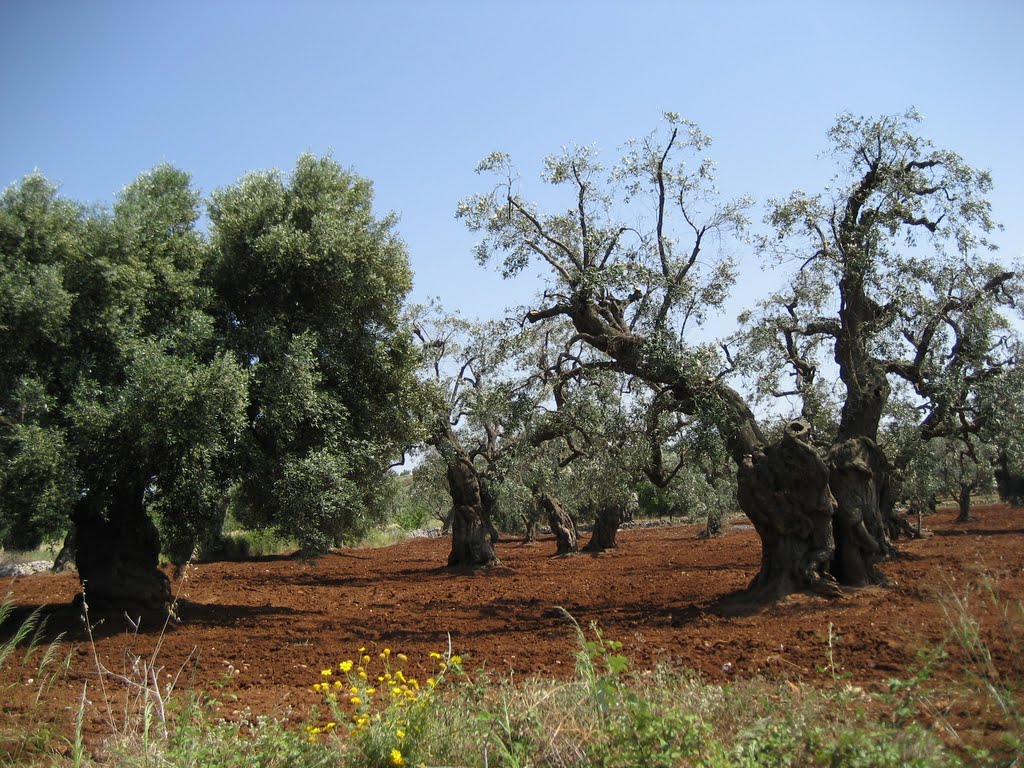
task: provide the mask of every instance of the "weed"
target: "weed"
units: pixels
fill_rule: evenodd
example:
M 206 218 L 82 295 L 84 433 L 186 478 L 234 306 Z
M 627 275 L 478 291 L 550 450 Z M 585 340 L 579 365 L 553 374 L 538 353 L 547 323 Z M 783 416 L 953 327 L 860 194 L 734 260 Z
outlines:
M 1002 720 L 1005 731 L 1002 739 L 1010 756 L 1010 765 L 1018 766 L 1024 763 L 1024 709 L 1021 702 L 1020 682 L 1000 672 L 979 616 L 986 616 L 989 632 L 1005 646 L 1007 658 L 1020 658 L 1023 649 L 1021 638 L 1024 631 L 1024 607 L 1020 601 L 1005 600 L 999 594 L 992 575 L 984 572 L 978 582 L 963 591 L 949 590 L 941 603 L 945 617 L 950 629 L 950 639 L 962 652 L 961 669 L 977 688 L 986 692 Z
M 36 609 L 16 627 L 12 635 L 0 643 L 0 674 L 6 682 L 0 685 L 5 705 L 0 712 L 0 761 L 14 765 L 20 764 L 31 756 L 45 753 L 55 737 L 54 724 L 45 714 L 43 709 L 44 697 L 56 682 L 65 675 L 70 664 L 71 650 L 61 657 L 61 636 L 48 643 L 44 642 L 45 620 L 41 618 L 41 609 Z M 8 593 L 0 603 L 0 630 L 10 618 L 14 609 L 13 597 Z M 24 729 L 23 722 L 33 723 L 32 728 Z

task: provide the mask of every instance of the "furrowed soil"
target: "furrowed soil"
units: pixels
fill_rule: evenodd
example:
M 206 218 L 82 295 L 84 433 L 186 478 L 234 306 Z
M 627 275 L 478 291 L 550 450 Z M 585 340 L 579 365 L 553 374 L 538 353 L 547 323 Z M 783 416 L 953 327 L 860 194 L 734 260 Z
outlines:
M 54 718 L 70 727 L 87 681 L 86 731 L 91 741 L 110 731 L 95 657 L 109 670 L 132 678 L 131 659 L 155 657 L 162 685 L 178 676 L 177 687 L 212 691 L 228 717 L 251 712 L 302 721 L 319 697 L 310 691 L 321 670 L 355 657 L 362 646 L 373 656 L 388 648 L 408 655 L 407 674 L 427 675 L 430 651 L 461 653 L 466 670 L 486 669 L 498 676 L 572 676 L 577 640 L 563 608 L 584 628 L 596 621 L 605 637 L 621 641 L 634 670 L 665 663 L 691 668 L 711 682 L 760 676 L 804 686 L 856 686 L 867 691 L 887 691 L 890 678 L 910 678 L 922 665 L 920 654 L 946 646 L 950 654 L 939 675 L 951 685 L 933 711 L 957 728 L 993 731 L 979 741 L 997 737 L 1002 725 L 988 719 L 981 683 L 964 671 L 965 654 L 948 640 L 951 624 L 944 611 L 955 596 L 966 600 L 969 612 L 979 620 L 1001 681 L 1024 680 L 1024 659 L 1005 620 L 1020 628 L 1019 601 L 1024 595 L 1024 512 L 1000 505 L 976 507 L 974 523 L 956 524 L 951 510 L 925 518 L 927 538 L 898 542 L 902 556 L 881 566 L 890 585 L 852 591 L 837 600 L 798 594 L 756 611 L 721 599 L 744 588 L 759 568 L 758 536 L 747 526 L 734 524 L 722 538 L 698 540 L 699 527 L 682 525 L 620 532 L 620 548 L 603 554 L 553 558 L 554 540 L 546 537 L 528 545 L 510 537 L 497 544 L 502 567 L 472 573 L 443 569 L 450 545 L 448 539 L 415 539 L 384 548 L 340 550 L 311 563 L 287 557 L 193 564 L 176 584 L 178 620 L 164 624 L 160 617 L 143 617 L 138 631 L 122 616 L 91 617 L 92 640 L 72 600 L 80 588 L 74 573 L 0 579 L 0 597 L 10 591 L 19 610 L 0 631 L 6 633 L 34 607 L 44 606 L 48 637 L 64 631 L 63 648 L 72 650 L 70 670 L 45 697 Z M 9 717 L 28 710 L 27 696 L 14 696 L 1 706 Z M 105 675 L 107 696 L 123 699 L 132 689 Z M 23 679 L 4 681 L 1 690 L 35 689 Z M 6 677 L 17 672 L 8 662 Z

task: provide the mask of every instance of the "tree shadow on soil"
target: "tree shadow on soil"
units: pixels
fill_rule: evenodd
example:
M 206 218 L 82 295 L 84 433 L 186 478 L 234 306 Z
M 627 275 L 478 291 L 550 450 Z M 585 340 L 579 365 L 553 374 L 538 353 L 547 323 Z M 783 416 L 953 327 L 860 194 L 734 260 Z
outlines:
M 14 608 L 0 629 L 0 643 L 9 640 L 35 611 L 39 611 L 40 627 L 37 638 L 40 642 L 49 643 L 59 639 L 68 642 L 82 642 L 91 639 L 98 640 L 120 635 L 131 634 L 145 636 L 175 631 L 187 625 L 198 626 L 229 626 L 244 620 L 277 615 L 297 615 L 307 613 L 286 607 L 268 605 L 256 606 L 194 603 L 180 599 L 175 606 L 175 617 L 168 619 L 168 612 L 151 610 L 137 613 L 89 611 L 89 626 L 87 630 L 85 614 L 77 602 L 69 604 L 21 605 Z
M 961 528 L 959 529 L 946 529 L 933 531 L 933 535 L 939 537 L 984 536 L 1017 535 L 1024 534 L 1024 529 L 992 529 L 970 528 Z

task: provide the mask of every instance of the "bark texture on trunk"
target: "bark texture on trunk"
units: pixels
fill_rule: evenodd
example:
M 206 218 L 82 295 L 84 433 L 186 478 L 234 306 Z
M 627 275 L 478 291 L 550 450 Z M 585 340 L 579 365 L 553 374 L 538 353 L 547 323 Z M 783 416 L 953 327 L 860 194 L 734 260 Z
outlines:
M 545 493 L 540 493 L 537 497 L 537 503 L 546 514 L 550 528 L 556 539 L 556 556 L 572 554 L 578 552 L 578 538 L 576 526 L 572 518 L 558 500 Z
M 960 523 L 970 522 L 974 519 L 971 514 L 971 494 L 974 488 L 973 484 L 967 484 L 961 483 L 959 487 L 958 496 L 958 515 L 955 522 Z
M 886 518 L 893 513 L 893 504 L 889 487 L 889 465 L 883 453 L 871 439 L 852 438 L 833 446 L 829 454 L 830 487 L 837 504 L 835 524 L 836 553 L 831 572 L 842 585 L 855 586 L 883 583 L 885 579 L 875 565 L 880 559 L 895 555 L 895 550 L 889 539 Z
M 486 476 L 479 476 L 478 479 L 480 487 L 480 491 L 484 523 L 493 544 L 497 544 L 500 539 L 500 534 L 493 522 L 496 515 L 498 502 L 497 495 L 494 491 L 492 483 Z
M 67 571 L 75 567 L 76 551 L 76 530 L 73 522 L 69 528 L 64 539 L 62 546 L 54 561 L 52 568 L 53 572 L 58 573 Z
M 592 535 L 589 541 L 582 549 L 586 552 L 600 552 L 610 549 L 617 548 L 617 533 L 624 519 L 624 514 L 621 508 L 615 505 L 602 504 L 598 506 L 595 512 Z
M 834 594 L 839 590 L 828 569 L 835 548 L 832 526 L 834 501 L 828 487 L 829 469 L 811 446 L 804 442 L 810 430 L 805 422 L 793 422 L 778 445 L 769 445 L 744 397 L 720 380 L 694 374 L 674 356 L 664 354 L 657 342 L 635 334 L 622 313 L 629 302 L 581 288 L 564 303 L 528 313 L 527 319 L 533 322 L 560 315 L 570 318 L 581 339 L 611 357 L 620 372 L 635 375 L 673 395 L 674 407 L 684 414 L 699 414 L 715 422 L 737 467 L 739 503 L 761 537 L 763 563 L 746 596 L 755 601 L 772 601 L 798 589 Z
M 998 459 L 998 464 L 995 474 L 998 494 L 1003 501 L 1014 507 L 1024 507 L 1024 475 L 1016 472 L 1011 468 L 1008 454 L 1005 450 L 1001 450 Z
M 756 602 L 771 601 L 797 590 L 808 590 L 833 596 L 840 591 L 828 568 L 835 550 L 832 525 L 835 503 L 829 488 L 829 470 L 815 450 L 806 441 L 810 429 L 804 421 L 789 423 L 783 440 L 759 453 L 746 455 L 737 470 L 739 504 L 752 522 L 761 539 L 762 555 L 760 570 L 749 585 L 748 596 Z
M 171 605 L 170 579 L 159 569 L 160 539 L 158 531 L 143 506 L 144 486 L 118 488 L 106 509 L 98 509 L 89 497 L 82 500 L 77 511 L 75 523 L 76 562 L 85 600 L 92 612 L 133 612 L 166 611 Z
M 484 514 L 477 474 L 470 459 L 462 451 L 456 451 L 448 460 L 446 475 L 453 504 L 452 523 L 452 547 L 448 562 L 449 567 L 475 567 L 500 565 Z

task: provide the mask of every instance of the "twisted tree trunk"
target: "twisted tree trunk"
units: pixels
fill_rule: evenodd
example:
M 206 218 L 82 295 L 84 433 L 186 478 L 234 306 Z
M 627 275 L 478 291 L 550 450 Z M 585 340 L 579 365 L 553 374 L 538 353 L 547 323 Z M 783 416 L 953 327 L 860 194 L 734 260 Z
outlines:
M 832 447 L 828 457 L 830 489 L 837 502 L 835 531 L 836 552 L 831 572 L 843 585 L 862 586 L 884 582 L 884 578 L 875 565 L 880 559 L 895 555 L 895 549 L 890 542 L 885 517 L 892 514 L 893 506 L 889 489 L 889 465 L 883 453 L 873 441 L 863 437 L 851 438 Z
M 447 484 L 452 503 L 452 509 L 449 516 L 452 539 L 452 547 L 448 560 L 448 567 L 476 567 L 501 565 L 494 548 L 494 541 L 481 492 L 479 473 L 468 453 L 462 446 L 450 425 L 446 425 L 431 439 L 445 463 Z
M 623 510 L 618 505 L 602 504 L 596 508 L 591 538 L 583 548 L 584 552 L 600 552 L 618 547 L 616 540 L 618 530 L 622 523 L 624 518 Z
M 558 500 L 545 493 L 540 493 L 536 495 L 536 502 L 547 515 L 549 526 L 556 539 L 556 556 L 575 554 L 578 550 L 578 537 L 576 527 L 572 518 Z
M 975 487 L 973 483 L 960 483 L 958 491 L 958 515 L 955 522 L 960 523 L 970 522 L 974 519 L 971 514 L 971 494 Z
M 797 590 L 808 590 L 834 596 L 840 589 L 828 569 L 835 550 L 832 524 L 836 504 L 829 490 L 829 470 L 815 450 L 806 442 L 810 431 L 806 422 L 796 421 L 789 424 L 781 441 L 759 453 L 745 456 L 738 469 L 738 497 L 740 505 L 752 522 L 761 539 L 762 555 L 760 570 L 749 585 L 749 595 L 756 601 L 771 601 Z
M 452 547 L 448 562 L 448 567 L 475 567 L 500 565 L 484 514 L 477 474 L 468 456 L 459 450 L 447 464 L 446 477 L 453 502 L 452 525 Z
M 719 379 L 695 376 L 677 356 L 664 354 L 657 343 L 633 333 L 622 314 L 628 301 L 596 297 L 586 290 L 579 290 L 566 303 L 528 313 L 527 319 L 534 322 L 559 315 L 568 316 L 582 339 L 614 360 L 616 369 L 662 387 L 664 392 L 671 394 L 680 412 L 700 415 L 715 422 L 737 467 L 738 497 L 741 508 L 751 520 L 762 541 L 761 569 L 750 585 L 748 596 L 756 601 L 772 601 L 799 589 L 835 595 L 839 587 L 828 570 L 836 546 L 832 526 L 835 502 L 829 490 L 829 468 L 806 440 L 810 429 L 805 422 L 791 422 L 779 444 L 769 445 L 742 396 Z
M 492 544 L 496 544 L 500 541 L 500 536 L 499 532 L 493 523 L 496 514 L 498 502 L 497 495 L 494 491 L 492 483 L 490 479 L 483 475 L 478 475 L 484 523 L 491 539 Z

